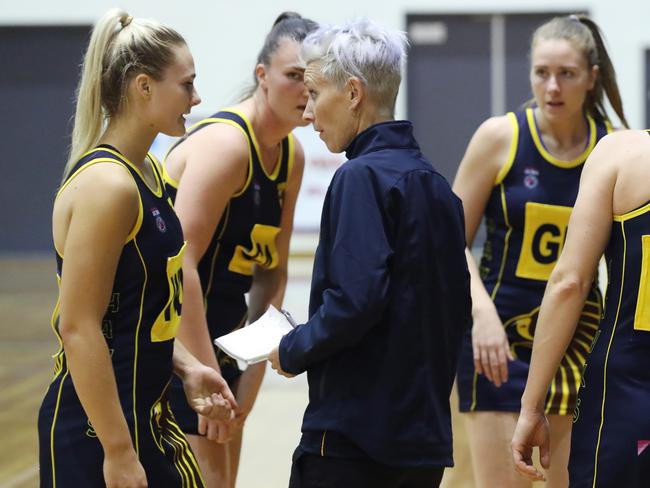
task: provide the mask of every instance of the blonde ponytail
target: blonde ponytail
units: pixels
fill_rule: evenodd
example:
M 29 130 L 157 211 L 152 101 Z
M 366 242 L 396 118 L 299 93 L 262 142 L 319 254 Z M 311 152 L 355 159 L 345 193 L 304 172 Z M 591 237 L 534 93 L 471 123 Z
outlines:
M 105 129 L 107 122 L 123 108 L 128 82 L 139 73 L 145 73 L 157 80 L 162 79 L 164 69 L 174 61 L 173 48 L 186 43 L 184 39 L 174 30 L 155 21 L 143 19 L 135 19 L 122 9 L 111 9 L 94 26 L 83 63 L 81 76 L 76 95 L 76 107 L 70 152 L 65 168 L 63 178 L 65 180 L 76 163 L 85 153 L 97 145 Z
M 103 132 L 106 118 L 102 106 L 102 95 L 101 90 L 104 59 L 110 43 L 121 26 L 122 20 L 127 18 L 128 14 L 124 11 L 119 9 L 111 9 L 96 24 L 93 29 L 82 67 L 82 72 L 76 94 L 76 107 L 70 152 L 64 172 L 64 180 L 76 162 L 80 159 L 82 155 L 97 144 Z

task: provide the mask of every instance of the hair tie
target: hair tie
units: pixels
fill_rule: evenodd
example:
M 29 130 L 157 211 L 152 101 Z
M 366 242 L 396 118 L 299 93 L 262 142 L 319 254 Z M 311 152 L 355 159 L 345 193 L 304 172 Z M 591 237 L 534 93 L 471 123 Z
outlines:
M 122 28 L 124 28 L 128 26 L 132 21 L 134 16 L 128 15 L 127 16 L 120 19 L 121 24 Z

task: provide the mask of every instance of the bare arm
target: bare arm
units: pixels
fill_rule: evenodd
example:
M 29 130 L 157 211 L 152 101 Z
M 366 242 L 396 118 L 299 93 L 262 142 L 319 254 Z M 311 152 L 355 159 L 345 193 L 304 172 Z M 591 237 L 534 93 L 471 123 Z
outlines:
M 286 287 L 288 272 L 289 244 L 293 228 L 295 208 L 304 169 L 304 153 L 298 140 L 294 139 L 295 143 L 294 162 L 285 193 L 284 201 L 280 225 L 281 229 L 276 239 L 279 258 L 278 266 L 269 270 L 256 267 L 252 286 L 249 297 L 249 321 L 254 321 L 265 312 L 270 303 L 277 308 L 281 308 Z M 240 407 L 237 416 L 242 424 L 252 409 L 265 372 L 266 362 L 249 366 L 240 379 L 237 391 L 237 397 Z
M 229 420 L 233 411 L 237 408 L 236 402 L 226 382 L 216 370 L 201 363 L 184 347 L 180 341 L 176 340 L 174 344 L 173 363 L 175 374 L 182 379 L 188 402 L 197 413 L 215 420 Z
M 178 337 L 189 351 L 202 363 L 219 370 L 205 316 L 204 295 L 198 272 L 198 265 L 210 243 L 225 209 L 231 197 L 244 184 L 248 169 L 248 145 L 239 130 L 226 124 L 215 124 L 201 130 L 186 141 L 191 147 L 186 148 L 187 160 L 179 186 L 175 203 L 175 209 L 181 222 L 185 238 L 188 242 L 184 256 L 183 269 L 184 303 Z
M 247 141 L 237 128 L 224 124 L 213 124 L 203 129 L 187 140 L 185 167 L 180 181 L 175 204 L 175 209 L 181 223 L 187 244 L 183 262 L 184 303 L 178 338 L 192 355 L 202 363 L 220 372 L 208 326 L 205 313 L 204 295 L 197 266 L 207 250 L 230 199 L 243 185 L 247 176 L 249 158 Z M 205 417 L 199 416 L 198 432 L 206 435 L 208 439 L 223 442 L 227 441 L 230 434 L 226 425 L 217 420 L 208 422 Z
M 508 116 L 490 118 L 479 127 L 469 144 L 460 166 L 453 185 L 453 191 L 463 200 L 468 248 L 466 250 L 467 262 L 471 277 L 471 288 L 474 324 L 472 330 L 473 355 L 476 372 L 484 375 L 498 387 L 508 379 L 507 359 L 512 359 L 506 335 L 493 302 L 481 280 L 479 270 L 470 250 L 498 174 L 508 160 L 511 146 L 514 137 L 513 126 Z
M 54 218 L 55 236 L 64 255 L 64 266 L 61 278 L 59 331 L 62 339 L 68 365 L 78 397 L 97 435 L 105 454 L 104 473 L 107 486 L 113 486 L 117 480 L 138 480 L 137 486 L 146 486 L 146 477 L 137 457 L 118 395 L 117 385 L 107 344 L 102 332 L 102 320 L 109 304 L 118 262 L 126 239 L 138 216 L 139 200 L 136 184 L 126 170 L 112 163 L 97 163 L 76 177 L 63 192 L 55 207 Z M 60 206 L 67 202 L 69 210 L 69 222 L 66 230 L 62 232 L 65 210 Z
M 540 455 L 543 467 L 548 468 L 550 458 L 548 432 L 544 416 L 544 401 L 548 388 L 575 331 L 587 295 L 592 285 L 598 262 L 607 244 L 611 231 L 613 195 L 617 177 L 616 165 L 611 162 L 619 158 L 617 147 L 604 140 L 594 149 L 583 170 L 578 197 L 571 215 L 565 246 L 547 284 L 536 328 L 531 363 L 527 383 L 522 399 L 522 408 L 512 444 L 517 468 L 532 478 L 541 480 L 543 476 L 529 463 L 533 445 L 540 445 Z

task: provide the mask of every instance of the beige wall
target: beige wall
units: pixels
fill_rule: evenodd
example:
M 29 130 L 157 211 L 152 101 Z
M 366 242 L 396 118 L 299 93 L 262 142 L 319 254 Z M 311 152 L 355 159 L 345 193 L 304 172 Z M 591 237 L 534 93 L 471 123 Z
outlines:
M 250 81 L 253 64 L 266 32 L 279 12 L 292 9 L 321 22 L 336 23 L 357 16 L 368 16 L 394 28 L 405 28 L 406 13 L 522 12 L 547 10 L 588 9 L 605 32 L 618 74 L 628 118 L 633 126 L 641 127 L 644 121 L 643 50 L 650 45 L 650 0 L 585 0 L 578 2 L 563 0 L 547 0 L 540 2 L 529 0 L 396 0 L 389 2 L 378 2 L 374 0 L 335 0 L 302 2 L 283 0 L 187 0 L 179 2 L 140 0 L 123 0 L 120 4 L 136 16 L 152 17 L 176 27 L 187 39 L 195 56 L 199 78 L 197 84 L 204 101 L 198 111 L 199 115 L 209 113 L 219 106 L 230 103 L 236 99 L 244 85 Z M 31 24 L 74 24 L 91 23 L 116 2 L 101 0 L 65 0 L 61 2 L 46 0 L 0 0 L 0 25 Z M 405 99 L 402 93 L 398 103 L 398 115 L 404 116 Z

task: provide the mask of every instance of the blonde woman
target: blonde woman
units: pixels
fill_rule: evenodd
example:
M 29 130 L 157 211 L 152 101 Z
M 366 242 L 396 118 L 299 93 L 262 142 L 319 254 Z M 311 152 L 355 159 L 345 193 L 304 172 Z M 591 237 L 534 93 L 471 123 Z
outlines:
M 176 136 L 184 135 L 184 117 L 200 100 L 193 86 L 195 74 L 192 56 L 183 38 L 174 30 L 149 20 L 135 19 L 122 10 L 111 10 L 95 25 L 86 54 L 79 87 L 71 153 L 53 209 L 53 234 L 60 289 L 52 325 L 61 347 L 55 358 L 55 375 L 40 409 L 39 422 L 41 487 L 203 487 L 198 465 L 170 410 L 166 392 L 173 372 L 182 378 L 188 400 L 198 413 L 226 419 L 236 405 L 221 375 L 196 360 L 175 340 L 182 303 L 181 262 L 185 246 L 179 223 L 168 200 L 157 163 L 147 151 L 158 132 Z

